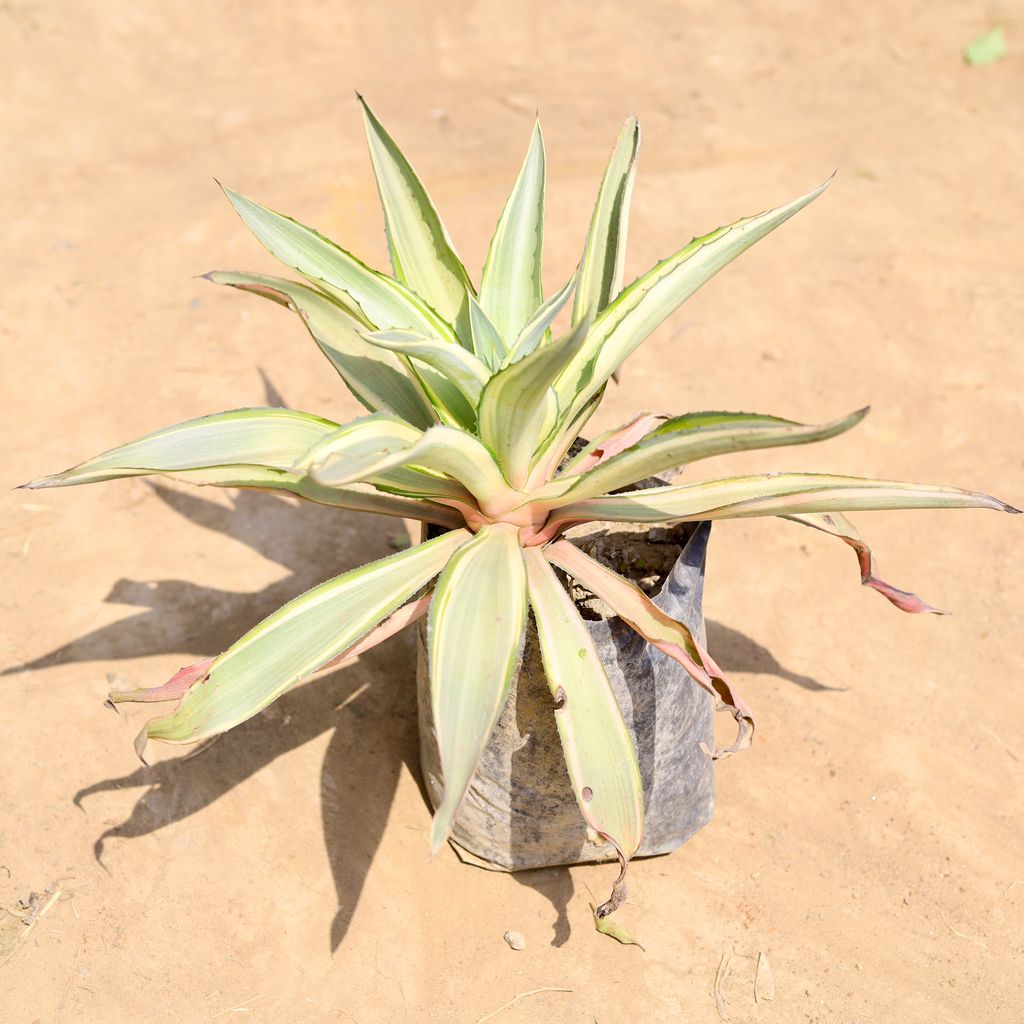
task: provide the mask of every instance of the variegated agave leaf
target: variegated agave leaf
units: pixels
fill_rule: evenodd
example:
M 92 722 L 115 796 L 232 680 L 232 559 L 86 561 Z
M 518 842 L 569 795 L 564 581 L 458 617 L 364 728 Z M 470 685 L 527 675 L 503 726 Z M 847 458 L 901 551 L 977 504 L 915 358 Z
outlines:
M 383 350 L 385 346 L 371 344 L 365 337 L 366 326 L 342 306 L 314 288 L 299 283 L 264 275 L 223 272 L 213 272 L 203 276 L 208 280 L 266 297 L 293 310 L 300 316 L 316 343 L 360 403 L 371 412 L 391 412 L 424 429 L 437 421 L 437 416 L 420 387 L 410 378 L 407 367 L 394 353 Z
M 789 515 L 805 513 L 895 509 L 982 508 L 1011 512 L 1020 511 L 1000 500 L 984 494 L 957 488 L 822 474 L 772 473 L 606 495 L 567 504 L 552 512 L 543 536 L 554 538 L 567 524 L 591 521 L 662 523 Z
M 479 296 L 480 306 L 494 325 L 507 348 L 511 346 L 543 301 L 541 266 L 543 244 L 546 160 L 539 120 L 534 127 L 527 155 L 495 229 L 481 277 Z
M 471 539 L 467 530 L 456 530 L 430 541 L 359 568 L 313 588 L 268 617 L 212 662 L 205 674 L 192 681 L 172 713 L 148 722 L 139 738 L 140 753 L 149 737 L 172 743 L 191 743 L 230 729 L 265 708 L 303 678 L 320 669 L 365 636 L 440 573 L 454 552 Z
M 444 797 L 435 815 L 431 843 L 435 853 L 447 837 L 476 767 L 508 696 L 523 647 L 527 614 L 526 571 L 517 529 L 506 523 L 485 527 L 449 561 L 435 589 L 428 624 L 428 643 L 432 706 L 444 778 Z
M 593 214 L 580 267 L 573 310 L 573 323 L 578 324 L 588 319 L 593 320 L 621 291 L 627 237 L 629 210 L 635 176 L 636 159 L 640 140 L 639 124 L 634 116 L 625 121 L 604 175 Z
M 268 298 L 294 311 L 367 414 L 344 423 L 288 409 L 242 409 L 185 421 L 25 485 L 41 489 L 157 473 L 196 484 L 280 491 L 329 506 L 419 519 L 448 529 L 439 537 L 322 583 L 265 619 L 219 656 L 181 669 L 161 686 L 111 693 L 111 703 L 177 701 L 172 711 L 148 723 L 140 738 L 187 744 L 234 727 L 313 673 L 348 662 L 427 613 L 431 694 L 444 778 L 431 840 L 435 849 L 447 838 L 507 696 L 520 656 L 528 608 L 533 610 L 567 770 L 582 816 L 615 849 L 623 867 L 610 898 L 595 911 L 602 920 L 625 899 L 626 869 L 643 836 L 643 792 L 632 740 L 588 631 L 553 567 L 557 566 L 604 600 L 636 633 L 680 663 L 737 720 L 739 736 L 725 754 L 749 744 L 753 717 L 707 650 L 636 588 L 562 538 L 572 524 L 589 521 L 652 523 L 780 516 L 838 537 L 856 551 L 863 581 L 906 612 L 937 610 L 876 577 L 870 551 L 843 512 L 871 509 L 973 508 L 1018 511 L 997 498 L 956 488 L 803 473 L 766 473 L 647 488 L 640 481 L 710 457 L 826 440 L 856 426 L 866 409 L 818 427 L 753 413 L 643 414 L 587 443 L 580 437 L 618 367 L 679 305 L 728 263 L 821 195 L 828 183 L 787 204 L 700 236 L 623 288 L 623 264 L 639 137 L 636 119 L 627 119 L 605 170 L 579 265 L 566 284 L 544 301 L 541 274 L 547 160 L 539 124 L 493 235 L 476 290 L 421 180 L 382 123 L 360 98 L 393 272 L 375 270 L 323 235 L 228 188 L 225 194 L 256 238 L 303 282 L 257 274 L 216 272 L 208 279 Z M 552 326 L 574 293 L 569 331 L 561 334 Z
M 385 227 L 394 275 L 420 296 L 464 337 L 468 337 L 468 313 L 467 294 L 473 291 L 469 277 L 427 192 L 405 157 L 361 96 L 357 96 L 363 111 L 370 153 L 385 219 Z
M 643 789 L 636 752 L 595 645 L 577 609 L 552 570 L 543 550 L 536 547 L 525 549 L 530 601 L 534 612 L 546 676 L 555 704 L 554 714 L 574 792 L 584 818 L 594 831 L 613 845 L 622 867 L 610 898 L 596 910 L 597 917 L 605 917 L 619 907 L 626 897 L 626 878 L 629 861 L 639 847 L 643 833 Z
M 561 375 L 556 385 L 560 401 L 570 416 L 579 411 L 601 388 L 631 353 L 679 306 L 728 263 L 822 194 L 831 180 L 783 207 L 737 221 L 692 241 L 673 256 L 661 262 L 622 291 L 595 320 L 586 345 Z
M 710 457 L 735 452 L 810 443 L 834 437 L 857 425 L 869 410 L 863 409 L 841 419 L 821 426 L 809 426 L 777 418 L 744 413 L 706 413 L 675 417 L 652 427 L 642 417 L 635 425 L 620 430 L 603 443 L 582 453 L 576 465 L 568 469 L 538 494 L 538 499 L 554 508 L 620 490 L 641 479 L 647 479 Z M 637 443 L 624 447 L 633 434 L 640 431 L 644 433 Z

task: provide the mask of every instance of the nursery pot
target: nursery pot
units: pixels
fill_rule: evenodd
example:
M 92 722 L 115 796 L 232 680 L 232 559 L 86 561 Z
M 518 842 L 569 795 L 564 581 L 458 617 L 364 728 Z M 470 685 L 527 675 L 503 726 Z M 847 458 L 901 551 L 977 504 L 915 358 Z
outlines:
M 587 830 L 571 787 L 555 723 L 554 702 L 545 678 L 536 629 L 531 614 L 522 660 L 505 705 L 452 828 L 451 839 L 462 859 L 490 869 L 510 871 L 616 859 L 612 846 Z M 637 752 L 644 793 L 645 825 L 638 856 L 662 854 L 677 848 L 711 819 L 714 802 L 713 761 L 706 751 L 713 748 L 712 701 L 679 664 L 651 646 L 594 597 L 563 577 L 596 645 Z M 663 611 L 688 626 L 702 645 L 705 638 L 702 597 L 710 522 L 638 531 L 615 524 L 592 524 L 570 532 L 568 539 L 592 556 L 643 587 Z M 443 780 L 431 707 L 425 624 L 419 626 L 417 679 L 421 766 L 429 799 L 436 809 L 443 795 Z

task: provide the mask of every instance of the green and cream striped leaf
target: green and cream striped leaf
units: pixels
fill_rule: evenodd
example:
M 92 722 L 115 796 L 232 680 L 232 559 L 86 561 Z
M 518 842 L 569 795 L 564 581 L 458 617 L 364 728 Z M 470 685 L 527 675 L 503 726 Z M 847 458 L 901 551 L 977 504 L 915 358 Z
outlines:
M 442 373 L 421 361 L 415 361 L 406 356 L 401 356 L 411 376 L 419 384 L 440 421 L 452 427 L 467 430 L 474 430 L 476 426 L 476 415 L 475 410 L 454 382 Z
M 265 297 L 294 311 L 300 316 L 314 340 L 357 399 L 371 412 L 383 411 L 392 412 L 414 425 L 424 429 L 436 422 L 436 417 L 419 387 L 411 379 L 405 366 L 393 352 L 382 351 L 382 346 L 370 345 L 363 335 L 367 328 L 338 304 L 307 285 L 259 274 L 227 272 L 214 272 L 203 276 L 214 283 L 230 286 Z
M 406 158 L 363 99 L 359 96 L 363 114 L 371 159 L 384 214 L 386 233 L 394 276 L 423 298 L 463 336 L 469 335 L 458 327 L 467 327 L 467 291 L 473 291 L 470 279 L 426 190 Z
M 407 331 L 389 331 L 364 334 L 365 338 L 372 346 L 392 352 L 400 353 L 435 370 L 455 387 L 472 410 L 476 408 L 483 388 L 490 378 L 491 373 L 487 365 L 473 353 L 448 342 Z
M 549 339 L 551 325 L 564 306 L 576 283 L 576 274 L 561 289 L 544 302 L 527 322 L 515 343 L 504 359 L 504 365 L 509 365 L 529 355 Z
M 506 346 L 499 332 L 474 296 L 469 296 L 470 325 L 474 351 L 492 372 L 500 368 L 506 358 Z
M 475 509 L 476 502 L 472 494 L 457 481 L 411 465 L 412 451 L 425 434 L 400 420 L 383 413 L 354 420 L 341 427 L 305 453 L 294 468 L 297 473 L 309 473 L 310 484 L 328 490 L 362 482 L 368 483 L 388 493 L 423 500 L 443 503 L 458 509 Z
M 778 473 L 730 478 L 609 495 L 572 503 L 554 511 L 549 521 L 550 529 L 567 522 L 598 521 L 650 523 L 712 520 L 827 512 L 844 512 L 864 510 L 948 508 L 985 508 L 1010 512 L 1020 511 L 993 497 L 953 487 L 918 484 L 822 474 Z
M 444 426 L 430 428 L 410 449 L 391 457 L 390 465 L 382 468 L 391 472 L 392 467 L 411 466 L 448 476 L 468 490 L 481 510 L 487 515 L 499 515 L 510 508 L 517 507 L 526 497 L 520 492 L 510 487 L 490 451 L 476 438 L 464 431 Z
M 310 448 L 338 429 L 337 423 L 314 415 L 280 408 L 248 408 L 205 416 L 168 427 L 101 454 L 60 473 L 34 480 L 24 486 L 33 489 L 81 484 L 141 475 L 175 473 L 179 471 L 251 466 L 288 470 Z
M 309 447 L 293 465 L 295 471 L 308 473 L 321 483 L 330 486 L 339 486 L 368 479 L 380 470 L 397 463 L 389 461 L 398 453 L 406 451 L 422 437 L 424 432 L 410 425 L 401 419 L 385 412 L 354 419 L 321 438 L 319 442 Z M 329 466 L 331 472 L 323 475 L 320 471 Z
M 615 909 L 625 897 L 625 867 L 640 845 L 643 832 L 643 790 L 636 752 L 604 668 L 587 627 L 539 547 L 524 548 L 530 599 L 534 614 L 548 686 L 555 701 L 554 714 L 572 787 L 584 819 L 595 831 L 614 845 L 624 867 L 611 899 L 597 911 L 602 918 Z
M 374 474 L 366 482 L 379 491 L 402 497 L 443 504 L 459 511 L 463 519 L 456 525 L 465 525 L 465 515 L 478 513 L 476 499 L 463 485 L 452 479 L 420 468 L 404 465 L 386 469 Z
M 525 496 L 509 487 L 491 453 L 478 439 L 461 430 L 444 426 L 434 427 L 414 437 L 398 423 L 389 424 L 381 431 L 369 416 L 358 429 L 351 430 L 344 428 L 311 451 L 304 463 L 313 479 L 326 486 L 343 486 L 360 479 L 369 479 L 378 484 L 385 483 L 388 474 L 402 467 L 418 467 L 434 473 L 443 473 L 457 481 L 471 493 L 484 511 L 498 513 L 521 503 Z M 386 430 L 389 440 L 375 440 Z
M 465 526 L 464 517 L 455 509 L 472 501 L 472 497 L 454 482 L 408 471 L 410 477 L 394 480 L 392 473 L 373 480 L 383 489 L 361 483 L 346 487 L 325 487 L 304 474 L 250 465 L 240 465 L 196 470 L 182 470 L 160 474 L 195 485 L 262 490 L 285 493 L 326 506 L 420 520 L 452 528 Z
M 806 425 L 771 417 L 742 413 L 691 414 L 671 419 L 649 433 L 638 443 L 582 474 L 558 503 L 568 503 L 616 491 L 642 480 L 702 459 L 735 452 L 811 443 L 834 437 L 856 426 L 869 411 L 864 408 L 838 420 L 822 425 Z M 561 485 L 573 478 L 560 477 L 553 483 Z
M 226 731 L 256 714 L 305 677 L 314 672 L 361 639 L 431 581 L 471 535 L 466 530 L 457 530 L 402 552 L 368 564 L 323 583 L 290 602 L 258 624 L 214 661 L 205 680 L 188 689 L 172 714 L 148 722 L 143 735 L 172 743 L 190 743 Z
M 605 383 L 631 353 L 690 296 L 727 264 L 820 195 L 831 182 L 826 182 L 817 189 L 780 208 L 741 220 L 695 239 L 674 255 L 662 261 L 627 287 L 599 314 L 592 327 L 588 341 L 564 372 L 557 385 L 560 403 L 574 412 L 579 410 Z
M 543 138 L 538 120 L 534 127 L 527 156 L 497 224 L 482 273 L 479 295 L 480 303 L 507 346 L 517 339 L 524 326 L 543 301 L 541 274 L 546 166 Z
M 533 352 L 496 373 L 484 388 L 478 408 L 479 433 L 484 442 L 495 454 L 512 486 L 521 489 L 526 485 L 535 453 L 559 423 L 559 409 L 552 383 L 560 371 L 585 342 L 588 323 L 584 323 L 562 338 Z
M 593 320 L 621 290 L 630 204 L 635 176 L 635 167 L 640 138 L 639 126 L 635 117 L 629 117 L 622 128 L 604 175 L 591 221 L 580 267 L 572 318 L 574 324 L 588 318 Z
M 437 336 L 458 344 L 454 328 L 406 285 L 370 268 L 346 251 L 314 230 L 255 202 L 228 187 L 225 193 L 242 220 L 272 255 L 301 274 L 372 327 L 380 330 L 411 329 L 429 336 Z
M 309 477 L 302 465 L 307 452 L 340 429 L 331 421 L 281 408 L 240 410 L 201 418 L 176 425 L 106 453 L 59 474 L 34 480 L 22 486 L 33 489 L 80 484 L 143 475 L 163 475 L 195 485 L 277 491 L 329 506 L 419 519 L 452 527 L 463 525 L 462 517 L 451 510 L 473 504 L 472 496 L 455 482 L 412 470 L 392 471 L 373 478 L 372 482 L 399 492 L 387 494 L 370 487 L 326 487 Z M 389 417 L 409 431 L 420 432 L 394 417 Z M 436 502 L 442 500 L 453 507 L 443 507 Z
M 605 389 L 601 389 L 577 412 L 570 418 L 560 423 L 549 439 L 545 441 L 540 452 L 535 459 L 536 464 L 533 475 L 538 481 L 550 480 L 555 476 L 588 422 L 600 405 Z
M 431 843 L 435 853 L 448 836 L 485 747 L 506 702 L 513 677 L 519 665 L 524 639 L 527 611 L 525 566 L 517 530 L 505 523 L 484 528 L 452 557 L 435 588 L 428 617 L 428 644 L 432 709 L 444 781 L 444 797 L 434 816 Z
M 425 485 L 420 479 L 407 483 L 402 494 L 385 493 L 373 486 L 358 484 L 342 488 L 327 488 L 307 476 L 296 479 L 294 485 L 282 488 L 300 498 L 327 506 L 417 520 L 455 529 L 465 526 L 465 518 L 452 505 L 457 502 L 461 505 L 467 498 L 461 491 L 454 493 L 451 482 L 439 481 L 447 486 L 439 487 L 429 480 Z M 226 486 L 250 487 L 256 485 L 250 483 L 233 483 Z

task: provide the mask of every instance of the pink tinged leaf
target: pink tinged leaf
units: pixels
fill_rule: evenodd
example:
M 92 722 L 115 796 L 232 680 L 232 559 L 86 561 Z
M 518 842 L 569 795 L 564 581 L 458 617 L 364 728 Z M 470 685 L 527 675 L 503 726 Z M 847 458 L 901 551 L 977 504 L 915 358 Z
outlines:
M 728 710 L 737 722 L 738 734 L 736 740 L 728 747 L 710 754 L 716 759 L 724 758 L 750 746 L 754 730 L 754 713 L 734 688 L 713 658 L 696 640 L 686 625 L 673 619 L 658 607 L 636 586 L 581 551 L 568 541 L 560 540 L 543 549 L 547 559 L 564 570 L 608 605 L 626 623 L 655 647 L 681 664 L 696 682 L 712 696 L 716 703 L 716 710 Z
M 191 686 L 205 677 L 215 659 L 210 658 L 180 669 L 165 683 L 159 686 L 150 688 L 138 688 L 131 690 L 111 690 L 105 705 L 115 710 L 118 703 L 125 702 L 160 702 L 180 699 Z
M 733 716 L 737 724 L 738 732 L 737 739 L 729 747 L 717 749 L 710 753 L 713 759 L 723 759 L 749 747 L 752 742 L 755 725 L 754 712 L 728 679 L 719 665 L 703 647 L 696 645 L 703 663 L 710 675 L 716 698 L 716 710 L 728 710 Z
M 144 703 L 180 700 L 190 688 L 208 678 L 209 671 L 216 658 L 210 658 L 182 668 L 161 686 L 123 691 L 110 691 L 104 705 L 116 711 L 118 702 L 139 702 Z M 133 744 L 136 753 L 142 763 L 148 766 L 151 762 L 145 756 L 148 739 L 148 721 L 134 739 Z
M 580 474 L 593 468 L 597 465 L 635 445 L 652 431 L 662 424 L 669 417 L 653 414 L 643 414 L 599 439 L 590 449 L 584 452 L 567 468 L 572 475 Z
M 319 671 L 348 666 L 360 656 L 396 634 L 406 627 L 424 616 L 428 611 L 432 595 L 428 595 L 411 602 L 398 610 L 368 634 L 322 667 Z
M 402 607 L 372 631 L 322 667 L 319 671 L 347 666 L 363 654 L 377 646 L 426 614 L 430 603 L 430 594 Z M 141 688 L 129 691 L 110 691 L 106 704 L 116 711 L 116 704 L 124 701 L 139 702 L 160 702 L 180 699 L 193 684 L 203 681 L 207 676 L 210 667 L 216 659 L 211 658 L 181 669 L 166 683 L 161 686 L 147 689 Z M 136 752 L 144 764 L 149 764 L 144 754 L 148 739 L 147 730 L 145 726 L 133 742 Z
M 884 596 L 899 609 L 912 614 L 927 613 L 945 615 L 949 613 L 927 603 L 915 593 L 900 589 L 875 576 L 872 552 L 850 520 L 840 513 L 805 513 L 782 517 L 797 523 L 811 527 L 841 539 L 856 552 L 860 568 L 862 585 L 872 588 Z
M 426 614 L 430 603 L 429 594 L 404 606 L 394 613 L 368 634 L 323 666 L 318 671 L 342 667 L 352 663 L 360 656 L 374 648 Z M 179 700 L 192 685 L 204 679 L 216 658 L 210 658 L 180 669 L 170 680 L 158 687 L 110 691 L 106 704 L 114 710 L 119 702 L 138 702 L 143 703 Z

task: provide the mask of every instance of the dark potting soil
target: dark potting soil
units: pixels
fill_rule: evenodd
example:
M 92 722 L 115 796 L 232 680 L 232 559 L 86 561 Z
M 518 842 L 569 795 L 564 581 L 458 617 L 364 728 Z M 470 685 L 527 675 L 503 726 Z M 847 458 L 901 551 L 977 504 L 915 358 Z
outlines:
M 693 528 L 693 524 L 682 523 L 671 526 L 648 526 L 640 524 L 586 524 L 568 531 L 566 536 L 580 549 L 638 586 L 650 597 L 658 593 L 676 561 Z M 568 588 L 583 617 L 591 621 L 613 617 L 611 609 L 580 584 L 570 578 Z

